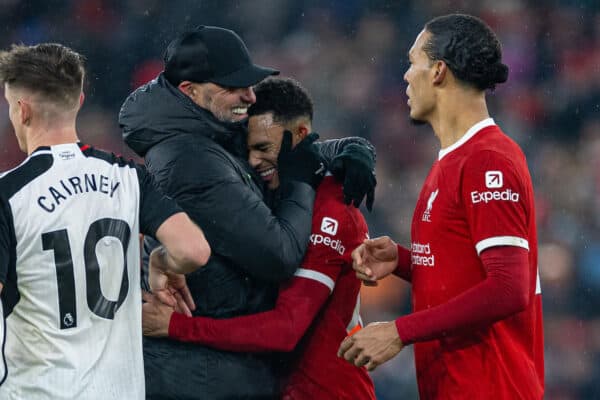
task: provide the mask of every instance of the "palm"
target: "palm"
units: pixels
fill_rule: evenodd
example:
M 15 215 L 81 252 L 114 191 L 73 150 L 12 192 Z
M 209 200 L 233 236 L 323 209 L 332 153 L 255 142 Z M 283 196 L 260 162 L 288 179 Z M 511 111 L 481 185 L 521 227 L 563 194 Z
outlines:
M 365 274 L 371 280 L 378 280 L 383 278 L 393 272 L 397 266 L 398 258 L 397 245 L 388 237 L 382 237 L 366 241 L 353 252 L 354 268 L 357 272 Z

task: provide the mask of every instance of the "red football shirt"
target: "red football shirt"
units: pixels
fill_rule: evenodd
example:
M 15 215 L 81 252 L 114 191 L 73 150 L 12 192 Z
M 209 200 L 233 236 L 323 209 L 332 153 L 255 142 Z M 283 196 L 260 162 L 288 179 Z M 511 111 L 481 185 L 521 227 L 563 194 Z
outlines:
M 414 311 L 426 310 L 444 303 L 483 281 L 487 274 L 478 255 L 485 249 L 496 246 L 517 246 L 529 250 L 529 305 L 524 311 L 487 326 L 472 329 L 414 345 L 420 399 L 542 399 L 544 385 L 542 313 L 537 263 L 537 238 L 535 222 L 533 189 L 525 158 L 519 147 L 498 128 L 491 118 L 477 123 L 455 144 L 441 151 L 424 184 L 414 212 L 411 236 L 412 280 L 412 299 Z
M 339 345 L 351 329 L 362 324 L 359 313 L 360 303 L 359 293 L 361 284 L 352 269 L 351 252 L 368 236 L 368 229 L 364 218 L 358 209 L 344 204 L 342 186 L 331 177 L 325 177 L 316 194 L 310 241 L 304 260 L 292 280 L 282 286 L 274 309 L 263 313 L 219 320 L 202 317 L 189 318 L 174 312 L 169 329 L 169 335 L 180 340 L 196 342 L 224 350 L 252 352 L 279 351 L 294 351 L 297 357 L 291 373 L 284 383 L 283 399 L 330 400 L 344 399 L 363 400 L 375 399 L 373 383 L 365 369 L 356 367 L 336 356 Z

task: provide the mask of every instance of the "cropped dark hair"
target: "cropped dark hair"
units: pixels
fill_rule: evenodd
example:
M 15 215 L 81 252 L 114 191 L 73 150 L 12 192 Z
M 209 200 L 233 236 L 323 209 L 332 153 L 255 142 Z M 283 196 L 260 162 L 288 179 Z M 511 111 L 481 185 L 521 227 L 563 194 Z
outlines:
M 425 30 L 431 33 L 429 41 L 423 46 L 423 50 L 431 60 L 441 60 L 445 62 L 458 80 L 482 90 L 494 89 L 496 84 L 505 82 L 508 77 L 509 67 L 501 62 L 502 54 L 501 45 L 496 35 L 486 23 L 477 17 L 461 14 L 451 14 L 438 17 L 428 22 L 425 26 Z
M 295 80 L 288 78 L 270 78 L 261 82 L 254 87 L 256 98 L 256 103 L 251 106 L 248 112 L 249 116 L 261 115 L 272 112 L 274 121 L 286 123 L 290 122 L 299 117 L 308 117 L 312 122 L 313 114 L 313 102 L 305 89 Z
M 63 106 L 74 106 L 78 102 L 85 73 L 84 62 L 84 57 L 66 46 L 54 43 L 45 43 L 32 46 L 20 45 L 13 45 L 9 51 L 0 51 L 0 82 L 3 86 L 6 83 L 14 87 L 23 88 L 41 95 L 46 99 Z

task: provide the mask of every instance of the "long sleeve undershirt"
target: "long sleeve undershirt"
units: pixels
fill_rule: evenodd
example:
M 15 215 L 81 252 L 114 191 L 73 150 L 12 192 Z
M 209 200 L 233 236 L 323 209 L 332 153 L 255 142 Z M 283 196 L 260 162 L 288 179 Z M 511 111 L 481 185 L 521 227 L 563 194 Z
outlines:
M 225 319 L 216 319 L 204 317 L 188 317 L 182 314 L 173 313 L 169 325 L 169 337 L 182 341 L 199 343 L 222 350 L 240 352 L 254 352 L 275 351 L 288 352 L 293 350 L 308 328 L 324 303 L 328 299 L 330 292 L 328 287 L 314 280 L 294 276 L 290 283 L 284 285 L 281 289 L 274 309 L 261 313 Z
M 460 331 L 484 326 L 505 318 L 522 311 L 526 308 L 530 300 L 529 290 L 531 277 L 529 271 L 528 250 L 513 246 L 499 246 L 484 250 L 480 255 L 488 276 L 483 281 L 445 303 L 401 317 L 395 320 L 400 338 L 405 345 L 417 342 L 431 340 L 451 335 Z M 410 276 L 410 269 L 400 262 L 395 274 L 405 279 Z

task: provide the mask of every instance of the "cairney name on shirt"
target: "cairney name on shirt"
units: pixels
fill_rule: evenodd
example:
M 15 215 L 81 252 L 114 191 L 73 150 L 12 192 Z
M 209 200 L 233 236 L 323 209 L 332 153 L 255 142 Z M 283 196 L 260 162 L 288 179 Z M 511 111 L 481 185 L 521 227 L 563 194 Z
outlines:
M 50 213 L 54 211 L 58 205 L 60 205 L 62 201 L 66 201 L 68 197 L 78 194 L 84 194 L 90 192 L 99 192 L 107 195 L 112 198 L 115 192 L 120 185 L 119 181 L 112 181 L 109 177 L 102 175 L 88 174 L 86 173 L 81 176 L 75 176 L 59 180 L 57 185 L 48 187 L 49 196 L 40 196 L 37 201 L 39 206 L 46 211 Z

